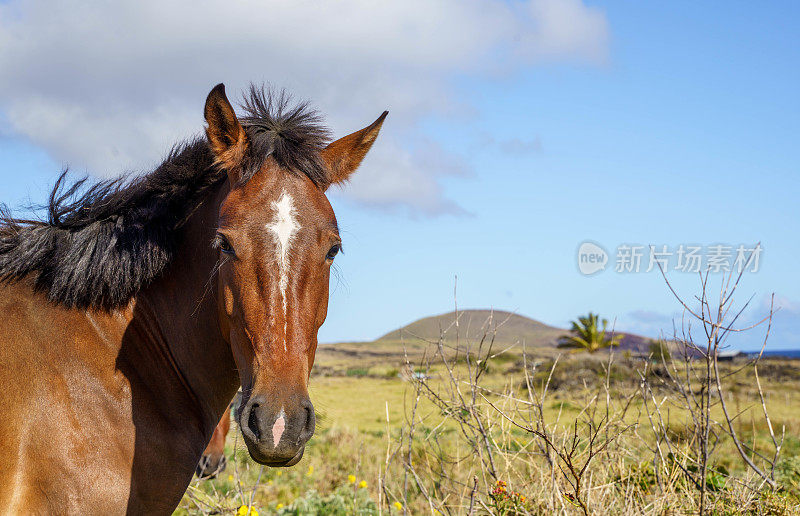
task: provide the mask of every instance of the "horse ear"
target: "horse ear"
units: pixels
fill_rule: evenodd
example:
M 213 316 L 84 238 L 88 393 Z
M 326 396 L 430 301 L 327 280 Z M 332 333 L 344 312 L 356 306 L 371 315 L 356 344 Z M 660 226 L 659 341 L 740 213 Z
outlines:
M 341 183 L 347 180 L 358 167 L 376 139 L 388 111 L 384 111 L 377 120 L 367 127 L 330 143 L 321 153 L 323 159 L 331 172 L 330 183 Z
M 236 182 L 240 179 L 240 165 L 247 147 L 247 137 L 244 129 L 239 122 L 231 105 L 226 96 L 224 84 L 220 83 L 212 89 L 207 98 L 204 113 L 207 124 L 206 133 L 215 159 L 215 163 L 227 170 L 231 181 Z

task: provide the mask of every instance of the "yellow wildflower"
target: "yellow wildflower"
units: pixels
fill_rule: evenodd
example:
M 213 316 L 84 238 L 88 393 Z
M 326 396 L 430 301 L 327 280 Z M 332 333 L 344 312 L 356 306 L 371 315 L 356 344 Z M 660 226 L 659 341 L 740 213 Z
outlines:
M 232 475 L 228 475 L 228 478 L 227 478 L 229 482 L 232 482 L 234 480 L 234 476 Z
M 245 505 L 241 505 L 238 509 L 236 513 L 237 516 L 258 516 L 258 511 L 254 508 L 250 508 Z
M 281 503 L 279 503 L 276 505 L 276 509 L 279 510 L 283 508 L 285 506 Z
M 359 488 L 366 488 L 367 486 L 367 482 L 364 480 L 362 480 L 358 485 Z
M 348 483 L 351 484 L 355 484 L 356 480 L 356 477 L 353 475 L 348 475 Z
M 393 505 L 396 510 L 398 511 L 402 511 L 403 507 L 403 506 L 399 501 L 395 501 Z
M 306 475 L 306 476 L 310 476 L 313 475 L 314 469 L 313 465 L 310 465 L 308 468 Z
M 276 476 L 282 476 L 282 471 L 280 470 L 276 472 Z

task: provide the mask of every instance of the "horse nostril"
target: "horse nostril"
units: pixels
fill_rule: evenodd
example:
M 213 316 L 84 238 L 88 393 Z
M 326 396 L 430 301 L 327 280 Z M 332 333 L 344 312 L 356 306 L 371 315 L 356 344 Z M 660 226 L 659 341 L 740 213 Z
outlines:
M 306 400 L 303 404 L 305 411 L 306 416 L 306 420 L 301 433 L 301 440 L 308 440 L 313 434 L 315 430 L 315 414 L 313 405 L 310 400 Z
M 249 429 L 253 434 L 255 436 L 256 440 L 260 441 L 261 437 L 258 420 L 257 410 L 260 406 L 257 404 L 253 404 L 250 409 L 247 424 Z

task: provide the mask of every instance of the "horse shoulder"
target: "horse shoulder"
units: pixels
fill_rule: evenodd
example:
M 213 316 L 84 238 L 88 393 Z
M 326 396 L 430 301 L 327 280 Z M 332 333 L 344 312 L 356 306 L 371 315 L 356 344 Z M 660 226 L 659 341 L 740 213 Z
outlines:
M 94 512 L 102 508 L 112 512 L 124 511 L 128 496 L 135 430 L 131 423 L 130 387 L 127 379 L 116 371 L 114 363 L 120 344 L 114 342 L 123 330 L 117 314 L 98 314 L 68 309 L 49 302 L 24 282 L 0 285 L 0 393 L 0 445 L 4 451 L 0 456 L 0 506 L 18 508 L 20 513 Z

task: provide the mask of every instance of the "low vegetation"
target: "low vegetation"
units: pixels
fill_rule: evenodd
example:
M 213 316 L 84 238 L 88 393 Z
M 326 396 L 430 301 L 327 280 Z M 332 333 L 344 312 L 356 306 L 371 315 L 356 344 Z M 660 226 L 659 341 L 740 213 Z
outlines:
M 728 362 L 717 361 L 718 350 L 732 329 L 724 305 L 721 309 L 696 311 L 705 341 L 695 342 L 683 332 L 653 346 L 650 356 L 619 352 L 562 354 L 557 348 L 497 347 L 491 321 L 481 338 L 460 338 L 458 325 L 441 328 L 442 338 L 430 341 L 416 339 L 395 345 L 352 344 L 320 350 L 311 392 L 319 413 L 318 431 L 299 466 L 288 469 L 266 469 L 250 461 L 234 426 L 229 439 L 229 468 L 214 480 L 192 482 L 177 514 L 502 514 L 797 514 L 800 504 L 800 364 L 762 358 Z M 698 299 L 711 306 L 704 292 Z
M 499 366 L 480 376 L 475 405 L 470 412 L 440 393 L 444 404 L 437 405 L 418 389 L 422 384 L 400 377 L 351 377 L 345 370 L 314 380 L 312 396 L 320 412 L 319 429 L 301 463 L 292 469 L 264 469 L 250 460 L 234 425 L 228 441 L 230 459 L 227 470 L 211 481 L 194 480 L 177 514 L 234 514 L 242 506 L 252 505 L 260 514 L 401 514 L 405 506 L 410 514 L 466 514 L 474 497 L 474 514 L 521 514 L 582 513 L 580 499 L 591 513 L 626 514 L 697 513 L 698 489 L 680 470 L 697 471 L 685 456 L 696 438 L 686 424 L 690 417 L 670 400 L 675 394 L 665 381 L 665 366 L 617 356 L 565 355 L 557 360 L 532 358 L 527 365 L 530 384 L 508 380 L 518 374 L 516 360 Z M 735 513 L 738 506 L 753 514 L 792 514 L 800 508 L 800 368 L 766 359 L 759 368 L 774 428 L 785 429 L 786 439 L 775 472 L 777 486 L 751 490 L 760 483 L 742 464 L 731 441 L 720 439 L 706 474 L 710 509 L 720 514 Z M 771 437 L 760 413 L 758 393 L 744 370 L 728 376 L 728 399 L 740 414 L 736 421 L 743 439 L 762 454 Z M 665 417 L 664 425 L 676 450 L 664 453 L 664 461 L 655 460 L 659 440 L 650 423 L 636 376 L 644 369 Z M 491 436 L 494 470 L 474 452 L 475 436 L 468 423 L 475 413 Z M 530 420 L 529 392 L 540 400 L 532 411 L 538 420 L 543 420 L 552 448 L 535 432 L 537 426 L 517 427 L 522 415 Z M 441 364 L 430 367 L 430 378 L 424 383 L 437 393 L 449 392 L 448 371 Z M 555 452 L 570 451 L 577 428 L 576 450 L 563 458 L 584 469 L 577 498 L 569 467 Z M 470 371 L 461 363 L 453 372 L 465 381 Z M 743 364 L 724 364 L 723 374 L 732 373 Z M 588 442 L 595 435 L 592 460 Z M 471 401 L 472 392 L 461 392 Z

